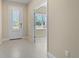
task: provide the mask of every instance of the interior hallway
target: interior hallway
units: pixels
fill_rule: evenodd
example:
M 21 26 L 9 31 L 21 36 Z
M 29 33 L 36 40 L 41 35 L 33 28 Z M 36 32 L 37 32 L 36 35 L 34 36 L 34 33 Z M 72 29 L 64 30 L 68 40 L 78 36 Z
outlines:
M 3 42 L 3 44 L 0 46 L 0 58 L 46 58 L 47 56 L 45 48 L 43 47 L 45 44 L 44 44 L 44 41 L 41 42 L 41 41 L 39 41 L 40 43 L 37 42 L 37 43 L 34 44 L 34 43 L 29 42 L 28 40 L 25 39 L 19 39 L 19 40 L 9 40 L 9 41 L 5 41 L 5 42 Z M 40 45 L 42 46 L 42 48 L 40 48 Z M 42 44 L 42 45 L 41 44 Z M 39 46 L 38 46 L 39 45 Z

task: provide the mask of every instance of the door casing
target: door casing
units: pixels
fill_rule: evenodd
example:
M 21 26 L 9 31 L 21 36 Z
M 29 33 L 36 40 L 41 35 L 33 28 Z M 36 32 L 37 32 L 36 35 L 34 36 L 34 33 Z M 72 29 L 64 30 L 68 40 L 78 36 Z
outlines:
M 8 30 L 9 38 L 10 39 L 22 38 L 23 37 L 23 9 L 21 7 L 13 6 L 8 6 L 9 16 L 9 22 L 8 26 L 10 26 L 8 28 L 9 32 Z M 18 31 L 14 32 L 9 29 L 13 28 L 11 26 L 11 21 L 12 23 L 11 18 L 11 9 L 13 8 L 18 8 L 18 9 L 20 12 L 20 18 L 22 18 L 18 20 L 20 20 L 20 23 L 22 23 L 21 27 L 22 26 Z

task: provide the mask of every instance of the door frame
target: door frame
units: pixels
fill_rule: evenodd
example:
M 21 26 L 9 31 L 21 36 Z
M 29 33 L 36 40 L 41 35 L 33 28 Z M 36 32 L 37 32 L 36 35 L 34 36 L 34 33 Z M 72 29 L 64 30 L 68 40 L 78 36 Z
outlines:
M 48 0 L 47 1 L 43 3 L 40 5 L 36 6 L 33 10 L 33 15 L 32 28 L 32 40 L 34 44 L 35 42 L 35 19 L 34 21 L 35 17 L 35 10 L 36 10 L 43 6 L 47 4 L 47 10 L 48 8 Z M 47 44 L 48 42 L 48 9 L 47 11 Z
M 12 7 L 16 8 L 19 7 L 17 8 L 22 8 L 20 7 L 17 6 L 17 7 L 15 5 L 11 5 L 9 6 L 8 4 L 8 20 L 9 18 L 8 25 L 8 38 L 9 40 L 13 38 L 10 37 L 10 30 L 9 32 L 10 28 L 10 23 L 9 25 L 11 17 L 10 14 L 11 16 L 11 12 L 10 8 Z M 23 24 L 22 27 L 22 37 L 19 38 L 24 38 L 23 35 Z M 21 22 L 23 23 L 23 19 Z M 23 15 L 22 17 L 22 19 L 24 15 L 22 14 Z M 18 39 L 16 38 L 15 38 L 13 39 Z M 24 9 L 20 9 L 22 10 Z M 20 12 L 22 13 L 22 11 Z M 10 11 L 9 12 L 9 10 L 10 10 Z
M 32 41 L 35 45 L 35 19 L 34 21 L 35 15 L 34 17 L 35 13 L 35 10 L 38 9 L 46 4 L 47 4 L 47 58 L 48 56 L 48 52 L 49 40 L 49 27 L 48 14 L 48 0 L 45 2 L 33 9 L 32 20 L 33 18 L 32 23 Z

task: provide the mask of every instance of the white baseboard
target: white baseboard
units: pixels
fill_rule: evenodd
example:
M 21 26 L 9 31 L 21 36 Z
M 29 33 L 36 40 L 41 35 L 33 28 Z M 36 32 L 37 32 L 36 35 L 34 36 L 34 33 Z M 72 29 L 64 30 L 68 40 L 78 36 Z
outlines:
M 56 58 L 54 55 L 49 52 L 47 54 L 48 58 Z
M 10 40 L 9 38 L 4 38 L 3 37 L 2 42 Z M 24 39 L 28 39 L 28 36 L 23 36 L 25 37 L 21 37 Z

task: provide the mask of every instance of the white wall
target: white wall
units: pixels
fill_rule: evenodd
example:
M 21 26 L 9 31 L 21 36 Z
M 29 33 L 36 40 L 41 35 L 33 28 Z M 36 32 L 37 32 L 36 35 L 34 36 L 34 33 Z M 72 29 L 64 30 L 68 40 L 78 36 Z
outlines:
M 3 22 L 2 27 L 2 34 L 3 32 L 2 37 L 4 39 L 8 39 L 9 38 L 8 33 L 8 26 L 9 20 L 8 15 L 9 17 L 8 11 L 9 13 L 8 9 L 8 6 L 11 5 L 12 5 L 23 8 L 23 33 L 24 35 L 22 36 L 27 37 L 28 35 L 28 19 L 27 18 L 28 14 L 27 9 L 27 5 L 19 3 L 11 2 L 3 1 L 3 19 L 2 24 Z
M 0 44 L 2 40 L 2 0 L 0 0 Z
M 66 57 L 65 54 L 65 50 L 71 51 L 70 52 L 70 57 L 79 57 L 79 0 L 48 0 L 48 13 L 49 27 L 49 38 L 48 51 L 53 54 L 57 57 Z

